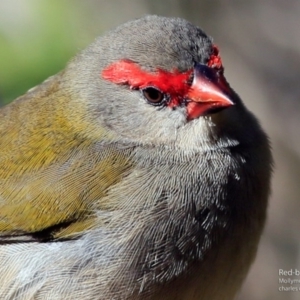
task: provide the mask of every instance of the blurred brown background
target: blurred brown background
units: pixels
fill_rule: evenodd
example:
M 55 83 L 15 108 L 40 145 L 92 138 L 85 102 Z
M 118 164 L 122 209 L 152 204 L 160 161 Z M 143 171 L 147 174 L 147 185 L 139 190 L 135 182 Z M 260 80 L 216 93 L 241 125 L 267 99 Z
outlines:
M 256 260 L 239 296 L 238 300 L 300 299 L 300 286 L 294 283 L 299 292 L 279 292 L 281 286 L 288 287 L 292 284 L 279 284 L 279 270 L 300 269 L 300 203 L 299 199 L 300 191 L 300 94 L 300 0 L 244 0 L 237 1 L 215 0 L 134 0 L 124 1 L 84 0 L 53 0 L 49 1 L 31 0 L 0 0 L 0 106 L 10 101 L 27 90 L 63 68 L 70 57 L 90 43 L 95 37 L 127 20 L 149 14 L 184 17 L 203 28 L 207 33 L 213 36 L 221 51 L 227 79 L 240 95 L 248 107 L 258 116 L 271 138 L 276 162 L 273 184 L 273 192 L 269 207 L 269 217 Z M 286 278 L 300 279 L 300 276 L 294 275 Z

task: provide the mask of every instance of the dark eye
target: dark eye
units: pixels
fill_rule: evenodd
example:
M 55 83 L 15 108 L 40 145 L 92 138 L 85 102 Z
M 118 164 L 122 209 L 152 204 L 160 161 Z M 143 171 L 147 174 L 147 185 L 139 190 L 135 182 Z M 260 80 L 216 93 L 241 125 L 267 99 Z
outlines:
M 141 90 L 143 95 L 150 104 L 155 105 L 160 105 L 165 101 L 166 97 L 167 96 L 158 89 L 153 87 L 147 87 Z

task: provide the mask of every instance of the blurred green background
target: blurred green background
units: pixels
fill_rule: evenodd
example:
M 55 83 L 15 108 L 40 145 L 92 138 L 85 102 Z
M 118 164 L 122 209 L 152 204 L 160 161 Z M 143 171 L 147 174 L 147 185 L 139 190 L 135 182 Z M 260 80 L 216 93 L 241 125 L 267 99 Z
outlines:
M 300 0 L 250 0 L 246 1 L 204 0 L 131 0 L 127 1 L 77 0 L 0 0 L 0 105 L 7 103 L 62 69 L 71 57 L 90 43 L 97 36 L 132 18 L 137 18 L 146 14 L 154 14 L 183 17 L 202 27 L 206 32 L 214 37 L 215 43 L 219 45 L 225 67 L 225 74 L 229 82 L 241 96 L 248 108 L 256 114 L 271 138 L 276 164 L 273 183 L 273 191 L 269 207 L 269 217 L 256 260 L 238 298 L 240 300 L 253 300 L 300 299 L 300 292 L 279 292 L 279 270 L 300 269 L 300 128 L 300 86 L 299 82 L 300 64 Z M 290 279 L 300 279 L 295 275 Z M 300 284 L 295 286 L 300 290 Z

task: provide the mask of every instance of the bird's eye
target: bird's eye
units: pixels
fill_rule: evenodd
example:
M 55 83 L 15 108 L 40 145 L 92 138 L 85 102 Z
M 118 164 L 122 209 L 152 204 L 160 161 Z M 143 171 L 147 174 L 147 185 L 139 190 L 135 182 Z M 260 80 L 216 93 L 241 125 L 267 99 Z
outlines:
M 158 89 L 154 87 L 145 87 L 147 88 L 142 89 L 142 93 L 146 100 L 151 104 L 157 106 L 163 104 L 166 99 L 166 95 Z

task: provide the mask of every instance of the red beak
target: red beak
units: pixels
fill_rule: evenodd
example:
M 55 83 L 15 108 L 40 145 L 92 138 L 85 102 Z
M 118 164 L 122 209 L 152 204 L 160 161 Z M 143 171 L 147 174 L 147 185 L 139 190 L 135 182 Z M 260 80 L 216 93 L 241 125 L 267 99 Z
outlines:
M 196 64 L 194 68 L 194 77 L 192 85 L 187 94 L 187 111 L 189 120 L 197 118 L 202 115 L 205 115 L 210 113 L 214 113 L 220 110 L 234 105 L 229 95 L 231 94 L 229 86 L 226 81 L 222 73 L 218 72 L 218 70 L 200 64 Z

